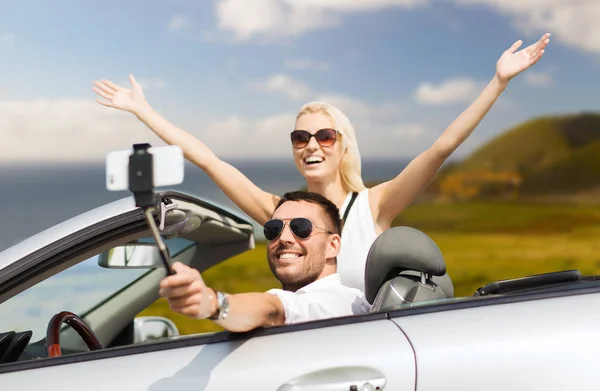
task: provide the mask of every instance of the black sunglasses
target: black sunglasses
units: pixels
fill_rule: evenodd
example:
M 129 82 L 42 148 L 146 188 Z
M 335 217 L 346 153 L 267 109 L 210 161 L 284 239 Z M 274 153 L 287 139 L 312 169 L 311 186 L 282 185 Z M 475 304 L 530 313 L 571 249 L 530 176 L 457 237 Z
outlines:
M 337 139 L 337 131 L 333 129 L 320 129 L 314 135 L 305 130 L 296 130 L 292 131 L 290 136 L 293 147 L 298 149 L 306 147 L 310 141 L 310 139 L 314 136 L 319 145 L 326 147 L 330 147 L 334 145 Z
M 266 239 L 270 241 L 274 240 L 280 236 L 286 224 L 288 224 L 293 235 L 301 239 L 307 239 L 311 234 L 314 228 L 320 229 L 330 234 L 334 233 L 326 229 L 317 227 L 307 218 L 294 218 L 287 223 L 282 220 L 276 219 L 270 220 L 264 224 L 263 232 Z

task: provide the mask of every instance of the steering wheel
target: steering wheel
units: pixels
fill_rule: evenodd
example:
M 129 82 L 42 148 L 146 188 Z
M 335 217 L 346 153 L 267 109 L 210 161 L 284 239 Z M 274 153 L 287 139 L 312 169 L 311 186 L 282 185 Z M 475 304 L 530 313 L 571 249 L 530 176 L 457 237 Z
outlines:
M 57 357 L 62 355 L 60 344 L 60 328 L 63 322 L 71 326 L 79 335 L 84 341 L 90 350 L 98 350 L 103 348 L 103 347 L 99 340 L 88 325 L 78 316 L 72 312 L 64 311 L 53 316 L 50 320 L 47 329 L 47 347 L 48 357 Z

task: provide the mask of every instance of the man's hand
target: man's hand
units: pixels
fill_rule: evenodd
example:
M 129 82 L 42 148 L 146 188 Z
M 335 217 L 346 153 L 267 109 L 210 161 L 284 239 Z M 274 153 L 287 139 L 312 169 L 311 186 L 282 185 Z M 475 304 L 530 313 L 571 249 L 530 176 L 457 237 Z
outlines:
M 175 262 L 172 267 L 176 274 L 164 278 L 159 285 L 159 294 L 167 299 L 170 307 L 173 311 L 194 319 L 205 319 L 217 314 L 217 301 L 214 290 L 207 287 L 198 271 L 179 262 Z M 226 330 L 237 332 L 242 332 L 254 329 L 258 327 L 267 327 L 285 324 L 285 312 L 282 302 L 277 296 L 267 293 L 242 293 L 228 296 L 229 300 L 229 312 L 227 318 L 215 321 Z
M 163 279 L 159 286 L 159 294 L 167 299 L 170 307 L 173 311 L 195 319 L 205 319 L 214 314 L 217 310 L 217 303 L 214 291 L 206 286 L 199 272 L 195 269 L 189 267 L 179 262 L 172 264 L 172 269 L 177 273 Z

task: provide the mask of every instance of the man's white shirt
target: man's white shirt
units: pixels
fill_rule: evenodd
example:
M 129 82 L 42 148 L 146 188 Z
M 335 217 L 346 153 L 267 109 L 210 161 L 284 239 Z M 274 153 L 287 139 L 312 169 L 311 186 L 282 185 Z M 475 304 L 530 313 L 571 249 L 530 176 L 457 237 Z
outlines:
M 371 308 L 362 291 L 342 285 L 339 274 L 336 273 L 320 279 L 303 287 L 295 292 L 287 291 L 280 289 L 272 289 L 266 292 L 278 296 L 282 303 L 285 313 L 285 324 L 289 324 L 309 321 L 367 313 Z

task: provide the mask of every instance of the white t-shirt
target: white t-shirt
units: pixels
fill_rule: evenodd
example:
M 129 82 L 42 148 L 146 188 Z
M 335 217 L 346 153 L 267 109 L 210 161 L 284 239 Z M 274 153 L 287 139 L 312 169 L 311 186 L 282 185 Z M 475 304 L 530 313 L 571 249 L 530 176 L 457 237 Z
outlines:
M 285 324 L 288 324 L 367 313 L 371 308 L 369 304 L 366 300 L 363 292 L 343 285 L 339 275 L 336 273 L 320 279 L 294 292 L 277 289 L 272 289 L 266 292 L 278 296 L 282 303 L 285 314 Z
M 377 237 L 376 229 L 369 204 L 368 189 L 360 191 L 350 210 L 341 235 L 341 249 L 337 259 L 337 273 L 340 274 L 341 280 L 344 285 L 364 291 L 364 276 L 367 256 L 371 246 Z M 349 193 L 344 203 L 340 209 L 340 216 L 342 219 L 353 193 Z

